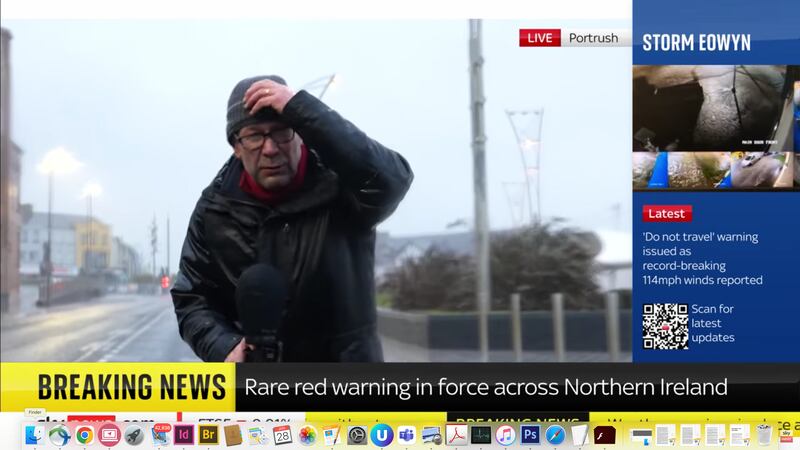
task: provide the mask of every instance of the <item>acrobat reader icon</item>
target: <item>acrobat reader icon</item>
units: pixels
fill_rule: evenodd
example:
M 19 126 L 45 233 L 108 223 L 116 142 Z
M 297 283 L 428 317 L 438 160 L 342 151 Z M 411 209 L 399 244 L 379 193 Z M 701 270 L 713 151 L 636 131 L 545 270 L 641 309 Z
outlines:
M 467 441 L 468 427 L 466 424 L 446 424 L 446 446 L 463 446 L 467 445 Z

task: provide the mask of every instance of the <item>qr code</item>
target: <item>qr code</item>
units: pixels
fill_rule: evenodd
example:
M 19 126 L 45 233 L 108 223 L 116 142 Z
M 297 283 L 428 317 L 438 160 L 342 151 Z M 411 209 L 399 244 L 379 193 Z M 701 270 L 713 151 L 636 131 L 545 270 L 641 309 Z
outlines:
M 647 350 L 655 349 L 660 350 L 684 350 L 689 348 L 688 343 L 689 338 L 688 329 L 688 304 L 665 303 L 643 304 L 643 319 L 642 323 L 643 333 L 643 348 Z

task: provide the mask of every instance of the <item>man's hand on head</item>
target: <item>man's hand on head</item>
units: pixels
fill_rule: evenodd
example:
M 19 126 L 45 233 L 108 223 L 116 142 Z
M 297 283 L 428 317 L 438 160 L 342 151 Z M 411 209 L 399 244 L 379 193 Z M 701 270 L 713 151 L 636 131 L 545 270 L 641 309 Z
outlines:
M 260 81 L 254 82 L 247 90 L 244 97 L 244 107 L 253 115 L 263 108 L 270 107 L 274 109 L 278 114 L 282 114 L 284 107 L 295 94 L 289 87 L 271 80 L 266 79 Z

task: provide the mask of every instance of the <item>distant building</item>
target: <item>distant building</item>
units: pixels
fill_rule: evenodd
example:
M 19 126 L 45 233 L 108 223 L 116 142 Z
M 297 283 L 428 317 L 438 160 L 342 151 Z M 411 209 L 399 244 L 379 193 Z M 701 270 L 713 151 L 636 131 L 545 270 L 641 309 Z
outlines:
M 82 221 L 75 223 L 77 265 L 82 268 L 88 271 L 96 271 L 108 268 L 111 260 L 112 238 L 110 226 L 94 218 L 90 222 L 84 217 Z
M 11 114 L 10 47 L 11 33 L 7 30 L 0 27 L 0 312 L 14 312 L 19 311 L 19 294 L 20 278 L 19 274 L 20 258 L 19 238 L 22 219 L 20 205 L 21 149 L 11 141 Z
M 57 276 L 74 276 L 78 274 L 81 266 L 78 258 L 76 238 L 76 224 L 85 222 L 87 217 L 80 215 L 52 213 L 52 251 L 51 258 L 53 265 L 53 274 Z M 20 272 L 24 275 L 39 275 L 41 265 L 44 260 L 44 246 L 47 241 L 48 231 L 48 213 L 33 212 L 23 225 L 20 239 L 21 255 Z
M 137 251 L 131 246 L 127 244 L 120 238 L 115 236 L 112 240 L 110 260 L 110 269 L 124 273 L 130 279 L 141 273 L 141 259 Z
M 473 236 L 472 232 L 461 232 L 397 237 L 393 237 L 385 232 L 379 232 L 376 239 L 375 274 L 377 280 L 382 280 L 385 274 L 400 266 L 406 261 L 418 258 L 431 248 L 435 247 L 441 250 L 470 255 L 474 252 Z
M 82 270 L 93 271 L 111 270 L 124 274 L 130 278 L 140 273 L 141 259 L 137 251 L 118 237 L 112 236 L 110 226 L 96 219 L 91 222 L 91 227 L 85 215 L 52 213 L 52 262 L 55 276 L 77 276 Z M 47 241 L 48 225 L 48 214 L 40 212 L 32 212 L 31 205 L 23 205 L 25 219 L 20 236 L 21 260 L 19 272 L 23 275 L 34 276 L 40 274 L 41 265 L 44 259 L 44 246 Z

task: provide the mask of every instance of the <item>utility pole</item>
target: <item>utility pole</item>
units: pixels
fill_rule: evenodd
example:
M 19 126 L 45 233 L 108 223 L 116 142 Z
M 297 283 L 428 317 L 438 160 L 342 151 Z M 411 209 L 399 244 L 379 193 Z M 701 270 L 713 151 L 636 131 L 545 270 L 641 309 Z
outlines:
M 93 265 L 89 262 L 93 259 L 94 242 L 93 237 L 93 224 L 92 201 L 92 194 L 87 196 L 88 211 L 87 226 L 88 224 L 87 247 L 86 254 L 85 256 L 84 267 L 88 274 Z
M 169 214 L 167 214 L 166 229 L 166 276 L 170 276 L 170 238 L 170 223 Z
M 151 241 L 152 263 L 153 274 L 156 278 L 158 276 L 157 271 L 156 261 L 157 245 L 157 226 L 155 214 L 154 216 L 150 230 L 151 234 Z
M 469 19 L 469 26 L 470 94 L 472 138 L 475 229 L 478 319 L 479 343 L 482 362 L 488 362 L 489 357 L 488 326 L 491 292 L 489 270 L 489 225 L 488 221 L 485 152 L 486 139 L 484 122 L 484 105 L 485 101 L 482 76 L 483 62 L 481 43 L 481 19 Z
M 45 305 L 49 307 L 52 299 L 52 274 L 53 270 L 52 255 L 52 216 L 53 194 L 53 172 L 51 171 L 48 175 L 48 204 L 47 227 L 47 245 L 45 253 L 46 286 L 45 295 Z

